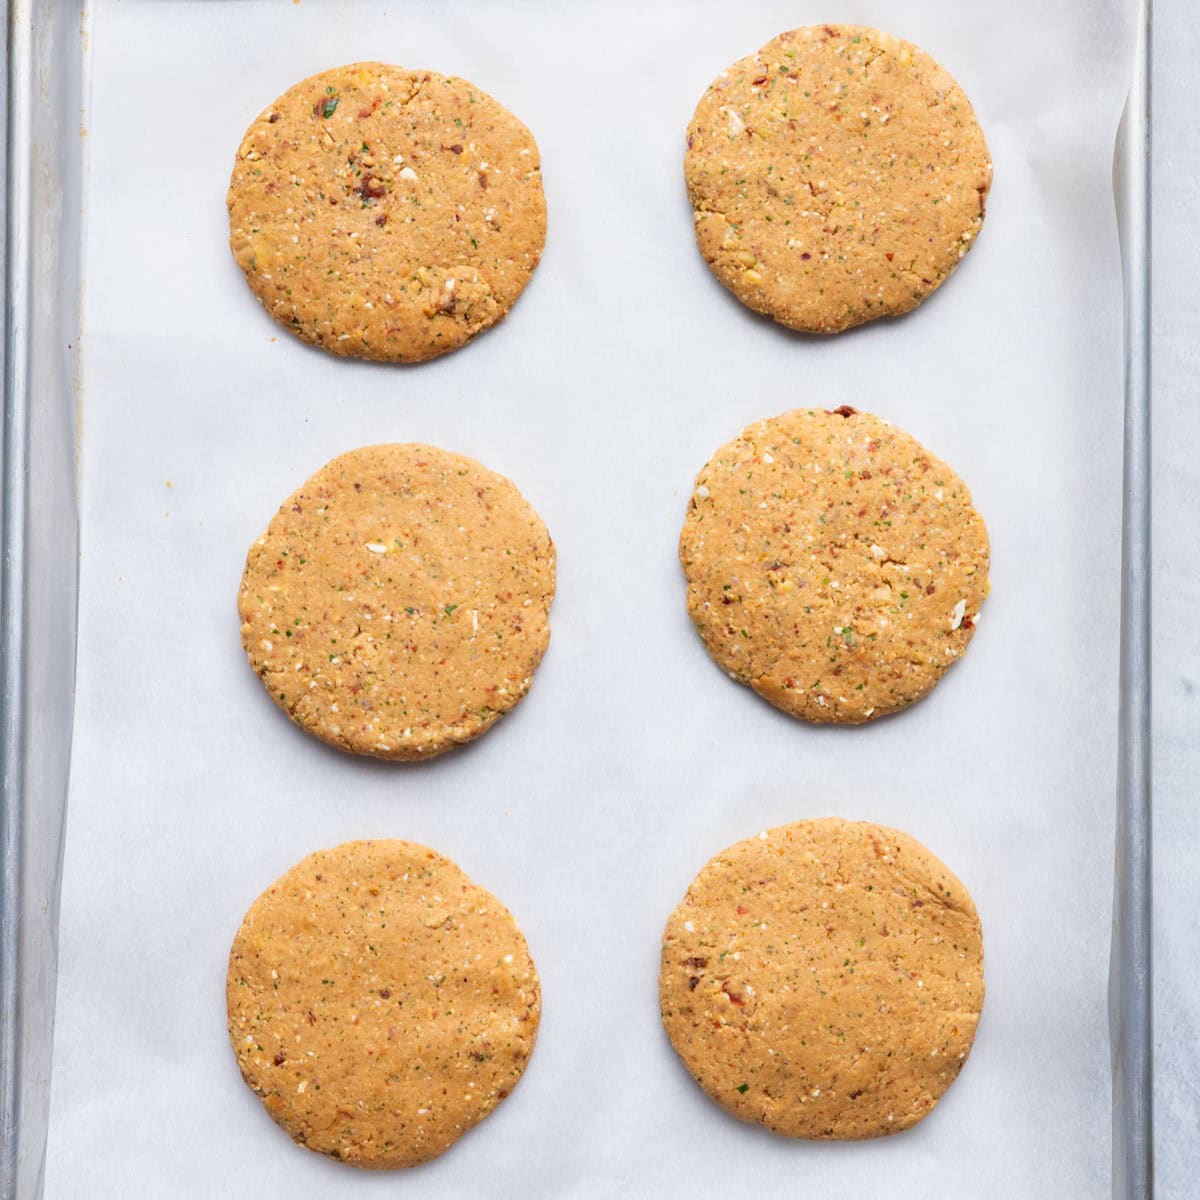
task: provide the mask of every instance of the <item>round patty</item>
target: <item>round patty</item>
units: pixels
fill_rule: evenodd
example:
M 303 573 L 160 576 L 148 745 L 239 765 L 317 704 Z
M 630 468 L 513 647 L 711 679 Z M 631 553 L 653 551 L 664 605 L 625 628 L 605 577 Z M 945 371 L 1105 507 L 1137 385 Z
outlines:
M 955 876 L 923 846 L 902 832 L 862 822 L 822 819 L 783 826 L 731 846 L 705 865 L 666 924 L 659 993 L 663 1023 L 675 1049 L 704 1091 L 733 1115 L 791 1137 L 823 1139 L 863 1139 L 898 1132 L 926 1117 L 956 1077 L 970 1051 L 984 1000 L 981 928 L 972 900 Z
M 369 446 L 343 454 L 321 469 L 287 500 L 249 552 L 238 598 L 246 656 L 277 704 L 302 728 L 341 750 L 388 759 L 428 758 L 481 735 L 526 694 L 549 641 L 548 615 L 555 588 L 555 549 L 544 524 L 510 481 L 466 457 L 419 444 Z
M 546 212 L 537 146 L 525 126 L 487 94 L 463 79 L 367 61 L 326 71 L 292 86 L 253 122 L 239 147 L 228 194 L 231 249 L 251 288 L 275 320 L 305 340 L 336 354 L 396 362 L 422 361 L 457 348 L 507 314 L 536 268 L 546 237 Z
M 988 586 L 989 539 L 966 486 L 950 468 L 911 437 L 877 417 L 845 407 L 835 411 L 797 410 L 754 424 L 716 452 L 697 477 L 678 547 L 686 578 L 688 611 L 709 653 L 726 672 L 790 714 L 820 723 L 860 723 L 899 710 L 926 695 L 969 645 Z
M 393 840 L 349 843 L 310 855 L 268 888 L 251 906 L 232 944 L 227 981 L 229 1035 L 244 1078 L 273 1117 L 300 1145 L 358 1167 L 389 1168 L 413 1166 L 439 1155 L 496 1107 L 520 1079 L 533 1049 L 540 1015 L 540 983 L 524 939 L 507 909 L 445 857 L 424 846 Z
M 914 308 L 952 273 L 980 233 L 992 172 L 989 152 L 969 101 L 949 74 L 919 48 L 874 28 L 822 25 L 785 32 L 723 73 L 705 92 L 688 127 L 685 175 L 700 250 L 718 279 L 749 307 L 797 330 L 828 333 Z

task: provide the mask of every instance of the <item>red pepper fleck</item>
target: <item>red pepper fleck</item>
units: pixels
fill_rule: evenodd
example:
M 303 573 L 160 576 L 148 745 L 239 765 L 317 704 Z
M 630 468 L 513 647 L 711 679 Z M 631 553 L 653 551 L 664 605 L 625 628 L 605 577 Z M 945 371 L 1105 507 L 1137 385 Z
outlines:
M 810 260 L 812 256 L 810 252 L 804 251 L 806 252 L 802 252 L 801 257 L 802 261 L 806 261 Z
M 764 75 L 752 80 L 752 86 L 760 86 L 767 82 L 768 77 Z
M 741 905 L 736 905 L 736 913 L 739 915 L 746 915 L 749 910 L 745 907 Z
M 272 112 L 268 118 L 268 123 L 277 123 L 280 119 L 280 114 L 277 112 Z
M 391 993 L 390 989 L 385 989 L 380 990 L 379 994 L 380 998 L 386 1000 L 391 997 Z
M 839 415 L 846 418 L 856 414 L 858 410 L 848 405 L 842 405 L 835 409 L 829 411 L 830 415 Z
M 456 143 L 448 147 L 451 152 L 457 155 L 461 154 L 463 151 L 463 145 Z
M 488 179 L 486 173 L 482 171 L 478 171 L 478 178 L 480 189 L 486 189 L 488 186 Z
M 926 595 L 931 595 L 935 593 L 936 589 L 935 585 L 931 584 L 926 587 L 925 592 Z
M 890 262 L 894 261 L 894 252 L 886 252 L 885 255 L 886 259 Z
M 273 1057 L 273 1065 L 277 1067 L 282 1066 L 285 1062 L 285 1056 L 281 1051 Z
M 388 221 L 388 213 L 380 213 L 375 219 L 375 224 L 380 227 L 383 227 Z
M 383 183 L 375 182 L 375 178 L 371 172 L 367 172 L 363 176 L 359 184 L 353 191 L 365 201 L 381 198 L 387 194 L 387 188 Z

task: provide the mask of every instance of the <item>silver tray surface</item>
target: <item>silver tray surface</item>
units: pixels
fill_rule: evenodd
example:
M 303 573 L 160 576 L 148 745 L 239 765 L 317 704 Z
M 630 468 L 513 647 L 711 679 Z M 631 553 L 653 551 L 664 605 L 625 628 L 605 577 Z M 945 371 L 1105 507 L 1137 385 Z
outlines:
M 81 254 L 83 236 L 81 123 L 89 68 L 85 3 L 10 3 L 4 36 L 5 326 L 2 363 L 4 386 L 0 691 L 0 869 L 0 1200 L 37 1200 L 42 1191 L 55 994 L 58 904 L 72 727 L 78 575 L 77 388 Z M 1152 1195 L 1150 984 L 1149 533 L 1149 330 L 1150 4 L 1146 3 L 1133 85 L 1113 164 L 1125 278 L 1126 376 L 1119 791 L 1110 1006 L 1113 1062 L 1113 1196 L 1122 1199 Z

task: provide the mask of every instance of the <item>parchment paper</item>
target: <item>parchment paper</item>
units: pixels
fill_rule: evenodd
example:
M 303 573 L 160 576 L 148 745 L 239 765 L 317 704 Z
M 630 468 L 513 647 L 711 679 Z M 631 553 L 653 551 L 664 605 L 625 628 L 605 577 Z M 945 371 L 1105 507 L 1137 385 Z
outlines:
M 1110 1114 L 1105 999 L 1111 888 L 1120 488 L 1120 290 L 1110 183 L 1111 147 L 1133 49 L 1123 0 L 690 3 L 97 3 L 94 13 L 83 394 L 83 558 L 77 715 L 66 863 L 47 1195 L 52 1199 L 363 1196 L 570 1197 L 806 1195 L 1096 1198 L 1107 1192 Z M 868 1144 L 794 1144 L 728 1118 L 693 1085 L 660 1029 L 656 989 L 660 930 L 697 869 L 726 844 L 774 824 L 827 813 L 897 825 L 927 843 L 971 888 L 984 921 L 988 998 L 974 1053 L 940 1108 L 912 1132 Z M 436 845 L 509 906 L 525 931 L 544 981 L 544 1019 L 530 1069 L 511 1099 L 438 1162 L 401 1176 L 358 1173 L 292 1147 L 241 1081 L 226 1039 L 223 989 L 228 945 L 248 904 L 311 849 L 366 836 L 399 836 Z M 552 645 L 527 700 L 473 747 L 416 767 L 353 760 L 306 738 L 274 708 L 242 656 L 234 601 L 246 549 L 288 492 L 337 452 L 387 440 L 422 440 L 467 453 L 511 476 L 547 521 L 560 550 Z M 688 624 L 675 545 L 693 476 L 712 451 L 749 422 L 796 405 L 873 409 L 913 433 L 967 479 L 992 534 L 993 590 L 971 649 L 926 702 L 863 729 L 814 729 L 783 716 L 719 673 Z M 228 252 L 224 197 L 234 151 L 248 121 L 287 86 L 320 68 L 365 57 L 464 74 L 531 127 L 542 149 L 551 228 L 542 266 L 508 320 L 464 350 L 420 368 L 390 368 L 334 360 L 276 329 L 250 294 Z M 830 339 L 796 337 L 741 308 L 711 277 L 694 247 L 681 173 L 684 125 L 711 78 L 780 30 L 824 19 L 877 24 L 920 43 L 954 73 L 973 101 L 996 161 L 986 229 L 957 274 L 912 316 Z

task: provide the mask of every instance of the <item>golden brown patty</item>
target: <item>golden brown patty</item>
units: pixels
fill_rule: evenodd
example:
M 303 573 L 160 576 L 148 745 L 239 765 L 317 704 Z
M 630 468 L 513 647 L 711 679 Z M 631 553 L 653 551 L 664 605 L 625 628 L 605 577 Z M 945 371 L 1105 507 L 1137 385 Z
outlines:
M 252 123 L 239 148 L 228 195 L 232 251 L 251 288 L 275 320 L 306 340 L 337 354 L 399 362 L 422 361 L 457 348 L 507 314 L 536 268 L 545 241 L 546 213 L 537 146 L 525 126 L 480 89 L 462 79 L 370 62 L 331 69 L 294 85 Z
M 919 48 L 876 29 L 825 24 L 784 33 L 722 74 L 703 95 L 688 130 L 685 174 L 700 250 L 719 280 L 747 306 L 797 330 L 828 333 L 914 308 L 950 274 L 981 231 L 992 171 L 989 152 L 969 101 L 949 74 Z
M 308 856 L 263 893 L 249 909 L 231 948 L 227 985 L 229 1033 L 243 1076 L 277 1122 L 300 1144 L 357 1167 L 392 1168 L 416 1165 L 440 1154 L 495 1107 L 518 1082 L 533 1049 L 540 1015 L 540 983 L 524 939 L 507 909 L 446 858 L 424 846 L 393 840 L 348 843 Z
M 981 928 L 972 900 L 955 876 L 923 846 L 904 833 L 872 824 L 823 819 L 783 826 L 731 846 L 705 865 L 668 921 L 663 940 L 660 991 L 661 1016 L 672 1044 L 704 1091 L 735 1116 L 792 1137 L 849 1139 L 870 1138 L 906 1129 L 927 1115 L 957 1076 L 971 1048 L 984 997 Z
M 926 695 L 968 646 L 988 587 L 989 538 L 965 485 L 952 470 L 911 437 L 877 417 L 847 407 L 836 411 L 797 410 L 754 424 L 716 452 L 697 477 L 680 539 L 689 613 L 709 653 L 726 672 L 790 714 L 820 723 L 860 723 L 898 710 Z
M 544 524 L 510 481 L 465 457 L 421 444 L 369 446 L 338 456 L 287 499 L 249 552 L 238 599 L 245 653 L 274 700 L 299 726 L 341 750 L 388 759 L 428 758 L 480 735 L 525 695 L 550 638 L 548 615 L 555 588 L 555 549 Z

